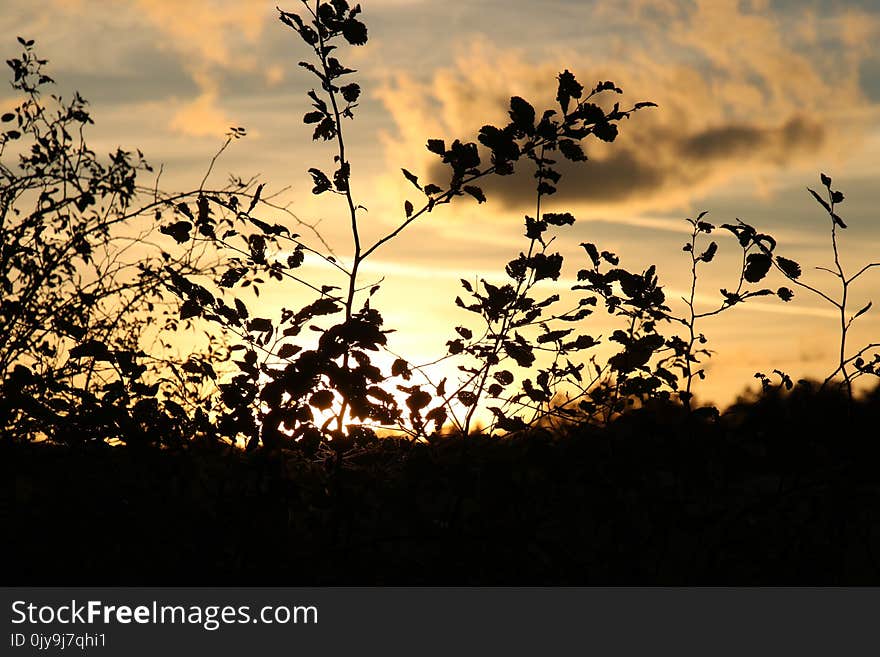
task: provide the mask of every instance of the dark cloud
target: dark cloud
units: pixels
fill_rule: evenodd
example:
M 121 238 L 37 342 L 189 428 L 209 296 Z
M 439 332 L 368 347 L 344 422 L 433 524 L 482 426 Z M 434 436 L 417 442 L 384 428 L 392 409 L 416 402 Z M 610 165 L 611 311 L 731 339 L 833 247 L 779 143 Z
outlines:
M 739 125 L 731 125 L 722 127 L 708 129 L 684 139 L 680 145 L 680 153 L 687 158 L 697 160 L 714 160 L 741 155 L 746 155 L 756 148 L 760 148 L 765 138 L 764 130 L 753 126 Z
M 821 124 L 801 116 L 795 116 L 774 127 L 739 122 L 689 132 L 684 129 L 679 137 L 655 126 L 638 127 L 635 122 L 624 125 L 621 131 L 627 133 L 594 157 L 589 151 L 595 142 L 585 144 L 590 161 L 574 164 L 558 155 L 555 167 L 563 175 L 558 185 L 558 200 L 588 202 L 605 205 L 655 200 L 666 192 L 699 183 L 712 176 L 734 170 L 744 164 L 780 166 L 799 156 L 817 152 L 823 147 L 826 132 Z M 517 173 L 511 176 L 494 176 L 480 182 L 488 198 L 507 207 L 522 207 L 534 202 L 535 181 L 529 161 L 519 162 Z M 426 179 L 442 185 L 449 180 L 449 169 L 437 160 L 429 168 Z M 489 155 L 483 152 L 484 162 Z
M 710 128 L 685 138 L 680 145 L 680 154 L 690 160 L 709 162 L 744 157 L 757 160 L 765 159 L 775 162 L 783 161 L 795 152 L 819 150 L 824 141 L 825 131 L 820 123 L 809 120 L 801 116 L 794 116 L 780 126 L 771 128 L 756 125 L 738 124 Z

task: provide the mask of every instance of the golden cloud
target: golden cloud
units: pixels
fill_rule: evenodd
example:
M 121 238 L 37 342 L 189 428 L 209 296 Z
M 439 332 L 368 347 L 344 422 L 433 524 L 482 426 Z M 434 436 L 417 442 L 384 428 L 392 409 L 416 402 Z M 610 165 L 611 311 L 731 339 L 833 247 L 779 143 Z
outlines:
M 255 70 L 256 62 L 248 53 L 261 35 L 266 18 L 264 3 L 250 0 L 190 0 L 183 2 L 172 0 L 140 0 L 137 4 L 142 16 L 166 37 L 164 46 L 182 55 L 186 66 L 201 90 L 199 96 L 186 104 L 173 115 L 171 129 L 190 136 L 220 136 L 236 121 L 227 116 L 219 102 L 218 70 Z
M 218 90 L 215 81 L 207 74 L 199 73 L 195 76 L 199 84 L 201 92 L 194 100 L 182 103 L 180 107 L 173 115 L 170 126 L 174 131 L 193 137 L 217 137 L 225 133 L 233 122 L 220 107 L 218 101 Z

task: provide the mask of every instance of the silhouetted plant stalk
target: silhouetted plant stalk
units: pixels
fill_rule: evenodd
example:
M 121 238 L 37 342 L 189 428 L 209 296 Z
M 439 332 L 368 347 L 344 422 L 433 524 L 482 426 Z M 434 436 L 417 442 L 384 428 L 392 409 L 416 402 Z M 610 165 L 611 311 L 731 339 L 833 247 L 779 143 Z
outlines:
M 871 300 L 852 315 L 848 306 L 852 284 L 871 269 L 880 266 L 880 262 L 872 262 L 861 267 L 855 274 L 847 275 L 841 261 L 838 240 L 838 229 L 846 229 L 847 225 L 836 212 L 837 206 L 845 200 L 842 192 L 832 189 L 832 179 L 823 173 L 819 175 L 821 183 L 825 189 L 825 198 L 813 189 L 807 188 L 811 195 L 826 210 L 830 223 L 830 235 L 833 259 L 833 268 L 817 266 L 816 269 L 829 273 L 839 281 L 839 297 L 835 298 L 831 292 L 824 292 L 819 288 L 800 280 L 801 268 L 797 262 L 777 257 L 773 264 L 785 277 L 798 287 L 805 289 L 822 299 L 836 309 L 839 321 L 838 361 L 835 368 L 823 381 L 822 388 L 828 386 L 839 374 L 842 378 L 842 384 L 850 401 L 853 397 L 852 383 L 857 378 L 864 375 L 880 376 L 880 353 L 874 353 L 866 358 L 867 353 L 880 347 L 880 343 L 869 343 L 849 356 L 847 350 L 847 340 L 849 331 L 854 321 L 868 312 L 872 306 Z M 787 387 L 791 388 L 790 379 Z
M 704 346 L 707 342 L 707 337 L 696 329 L 698 321 L 718 315 L 751 298 L 772 295 L 774 290 L 766 288 L 747 290 L 747 283 L 759 283 L 768 274 L 770 261 L 777 243 L 770 235 L 759 233 L 751 226 L 739 220 L 737 224 L 724 224 L 720 227 L 730 232 L 737 238 L 742 254 L 736 287 L 731 291 L 721 288 L 722 299 L 717 308 L 699 312 L 695 303 L 699 266 L 712 262 L 718 252 L 718 243 L 712 240 L 702 252 L 698 237 L 712 234 L 716 227 L 703 219 L 708 212 L 702 212 L 694 219 L 685 219 L 692 227 L 690 239 L 682 248 L 691 258 L 689 295 L 681 298 L 686 303 L 687 313 L 685 317 L 669 316 L 671 320 L 683 324 L 688 330 L 687 341 L 672 340 L 669 344 L 675 351 L 675 364 L 682 372 L 685 382 L 685 389 L 678 392 L 679 399 L 690 412 L 692 406 L 694 377 L 705 379 L 705 368 L 694 368 L 701 363 L 699 356 L 711 357 L 711 352 L 704 347 L 696 347 L 697 343 Z M 775 293 L 782 301 L 788 301 L 793 297 L 790 289 L 781 286 Z
M 548 320 L 577 321 L 591 312 L 586 309 L 541 320 L 542 311 L 560 298 L 556 294 L 538 303 L 529 296 L 535 283 L 543 279 L 557 280 L 562 266 L 561 254 L 547 254 L 543 234 L 549 226 L 571 225 L 575 219 L 568 213 L 541 213 L 541 197 L 552 194 L 560 177 L 547 154 L 557 151 L 574 162 L 587 159 L 578 143 L 590 134 L 610 143 L 617 135 L 617 122 L 650 103 L 639 103 L 625 111 L 616 104 L 608 113 L 589 101 L 600 92 L 622 93 L 612 82 L 600 82 L 588 95 L 569 71 L 560 74 L 557 98 L 561 111 L 547 110 L 538 121 L 533 107 L 520 97 L 511 98 L 510 123 L 503 128 L 483 126 L 478 140 L 491 154 L 491 164 L 483 164 L 476 143 L 430 139 L 426 146 L 452 171 L 447 185 L 423 184 L 406 168 L 402 174 L 425 196 L 419 207 L 405 200 L 399 225 L 370 243 L 365 243 L 352 184 L 352 165 L 346 153 L 344 119 L 353 119 L 361 91 L 358 83 L 341 81 L 355 72 L 337 59 L 339 39 L 357 47 L 367 42 L 367 29 L 359 19 L 360 7 L 335 0 L 328 2 L 304 2 L 306 17 L 279 9 L 279 20 L 297 33 L 315 55 L 313 61 L 299 63 L 319 80 L 319 89 L 307 92 L 313 108 L 302 119 L 314 127 L 313 140 L 335 142 L 332 176 L 317 167 L 309 167 L 315 195 L 330 193 L 344 198 L 352 242 L 350 265 L 307 245 L 283 226 L 266 222 L 254 216 L 263 186 L 259 186 L 246 210 L 231 196 L 201 194 L 197 215 L 164 229 L 185 244 L 194 223 L 201 239 L 211 240 L 236 254 L 218 283 L 221 290 L 261 284 L 260 271 L 278 280 L 290 279 L 319 294 L 318 299 L 296 311 L 283 311 L 280 323 L 252 316 L 237 297 L 233 307 L 184 276 L 172 274 L 171 287 L 184 301 L 185 314 L 215 320 L 243 339 L 240 373 L 220 386 L 225 411 L 220 418 L 221 431 L 234 438 L 243 435 L 251 448 L 259 441 L 268 447 L 292 440 L 314 446 L 327 439 L 343 446 L 352 432 L 370 433 L 346 422 L 359 420 L 399 429 L 415 437 L 426 437 L 431 422 L 436 432 L 449 420 L 458 430 L 469 433 L 480 400 L 486 393 L 501 400 L 493 427 L 508 431 L 529 425 L 520 418 L 505 415 L 512 406 L 532 413 L 531 422 L 565 407 L 549 408 L 560 379 L 581 380 L 582 365 L 560 365 L 560 356 L 595 345 L 589 336 L 563 342 L 572 329 L 551 331 Z M 361 286 L 358 277 L 363 262 L 421 217 L 458 197 L 469 195 L 481 203 L 487 199 L 475 182 L 489 175 L 509 175 L 523 155 L 537 165 L 537 217 L 526 219 L 527 251 L 508 265 L 507 274 L 516 284 L 497 287 L 483 281 L 481 290 L 464 283 L 477 301 L 468 308 L 482 316 L 487 326 L 475 342 L 469 329 L 456 329 L 469 344 L 450 342 L 450 355 L 467 354 L 477 359 L 478 367 L 460 367 L 466 377 L 448 394 L 443 381 L 432 387 L 438 399 L 418 384 L 396 386 L 406 395 L 406 416 L 387 386 L 394 377 L 410 381 L 416 368 L 403 358 L 396 358 L 387 377 L 373 364 L 370 353 L 388 347 L 382 316 L 369 303 L 379 284 Z M 524 393 L 500 395 L 514 381 L 512 372 L 498 368 L 505 359 L 528 368 L 535 360 L 536 348 L 553 354 L 551 367 L 538 372 L 537 385 L 523 378 Z M 344 276 L 343 289 L 311 282 L 290 271 L 301 266 L 307 255 L 322 258 Z M 214 205 L 261 231 L 245 235 L 229 228 L 221 234 L 210 216 Z M 313 319 L 342 313 L 342 319 L 326 327 L 309 324 L 316 332 L 317 344 L 311 349 L 292 342 Z M 293 253 L 284 260 L 268 250 L 284 242 L 293 243 Z M 532 342 L 519 332 L 536 325 L 543 333 Z M 453 408 L 454 402 L 467 408 L 460 419 Z

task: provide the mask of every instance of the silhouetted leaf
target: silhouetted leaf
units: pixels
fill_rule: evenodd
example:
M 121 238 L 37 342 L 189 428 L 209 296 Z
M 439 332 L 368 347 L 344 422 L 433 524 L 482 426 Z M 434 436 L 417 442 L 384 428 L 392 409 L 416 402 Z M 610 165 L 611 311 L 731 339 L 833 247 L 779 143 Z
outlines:
M 323 172 L 316 168 L 311 168 L 307 170 L 311 175 L 313 179 L 314 185 L 312 193 L 317 195 L 325 192 L 331 189 L 332 185 L 328 177 Z
M 510 106 L 509 115 L 515 129 L 529 136 L 533 135 L 535 131 L 535 110 L 529 103 L 519 96 L 515 96 L 510 98 Z
M 742 301 L 742 298 L 739 294 L 731 292 L 723 288 L 719 290 L 725 299 L 725 303 L 729 305 L 733 305 Z
M 590 243 L 581 243 L 581 245 L 586 251 L 593 263 L 593 266 L 597 268 L 599 267 L 600 263 L 599 253 L 597 248 L 594 244 Z
M 412 373 L 408 363 L 404 360 L 398 357 L 393 363 L 391 368 L 392 376 L 400 376 L 407 380 L 411 379 Z
M 424 391 L 420 390 L 418 386 L 414 386 L 414 388 L 406 400 L 406 404 L 412 413 L 417 413 L 430 404 L 432 398 L 430 394 Z
M 613 142 L 616 138 L 618 134 L 618 130 L 617 125 L 605 122 L 607 123 L 597 123 L 593 128 L 593 134 L 604 142 Z
M 581 106 L 577 112 L 577 117 L 583 120 L 587 124 L 592 124 L 603 123 L 607 121 L 604 111 L 599 106 L 592 103 L 586 103 Z
M 545 279 L 557 280 L 561 274 L 561 269 L 563 262 L 563 258 L 559 253 L 548 255 L 541 253 L 537 253 L 530 259 L 529 264 L 535 273 L 534 278 L 535 282 Z
M 254 318 L 247 323 L 247 331 L 256 332 L 271 332 L 273 328 L 271 320 L 264 318 Z
M 418 181 L 417 177 L 406 169 L 402 168 L 401 170 L 406 178 L 414 185 L 417 189 L 422 190 L 422 188 Z
M 712 241 L 706 250 L 699 256 L 698 260 L 708 263 L 712 261 L 717 251 L 718 246 L 716 242 Z
M 334 185 L 339 192 L 347 192 L 349 188 L 350 164 L 348 162 L 344 162 L 334 173 Z
M 297 248 L 289 255 L 286 261 L 288 268 L 293 269 L 298 267 L 302 265 L 305 258 L 303 249 Z
M 551 225 L 556 226 L 573 225 L 575 221 L 574 216 L 567 212 L 563 213 L 545 213 L 542 217 L 544 221 Z
M 463 192 L 464 191 L 472 196 L 480 203 L 483 203 L 487 200 L 481 188 L 475 186 L 465 185 L 463 188 Z
M 543 244 L 542 234 L 547 231 L 547 222 L 544 220 L 537 220 L 526 215 L 525 220 L 526 231 L 525 236 L 530 239 L 539 240 Z
M 325 115 L 324 112 L 318 111 L 312 111 L 305 114 L 302 121 L 306 124 L 312 124 L 317 123 L 324 119 Z
M 559 148 L 564 157 L 571 161 L 577 162 L 581 161 L 585 161 L 588 159 L 579 144 L 569 139 L 561 139 L 558 143 Z
M 313 140 L 321 139 L 325 141 L 328 141 L 336 137 L 337 132 L 336 125 L 332 117 L 326 117 L 318 123 L 313 133 Z
M 360 95 L 361 89 L 359 85 L 355 83 L 351 83 L 341 87 L 340 90 L 344 99 L 348 102 L 352 103 L 356 101 Z
M 862 308 L 853 316 L 853 320 L 859 317 L 869 311 L 872 306 L 872 302 L 870 300 L 867 305 Z
M 519 366 L 524 367 L 529 367 L 535 362 L 535 357 L 532 349 L 529 345 L 517 343 L 510 341 L 504 341 L 503 346 L 505 353 L 516 361 Z
M 266 241 L 262 234 L 253 234 L 248 237 L 248 243 L 250 251 L 250 256 L 255 263 L 264 264 L 266 263 L 265 253 L 266 249 Z
M 304 25 L 298 30 L 300 34 L 303 41 L 309 45 L 315 45 L 319 41 L 319 37 L 316 31 L 307 25 Z
M 493 373 L 493 377 L 503 386 L 509 385 L 514 382 L 514 377 L 512 373 L 506 370 L 501 370 Z
M 289 343 L 283 343 L 279 349 L 277 354 L 278 358 L 285 359 L 289 358 L 294 355 L 300 352 L 302 348 L 300 346 Z
M 202 312 L 202 308 L 198 302 L 192 299 L 188 299 L 180 306 L 179 316 L 182 321 L 193 317 L 200 316 Z
M 472 142 L 463 143 L 456 139 L 442 158 L 444 162 L 451 165 L 455 173 L 462 175 L 468 171 L 479 167 L 481 161 L 479 155 L 476 144 Z
M 427 150 L 436 154 L 440 155 L 444 155 L 446 151 L 445 144 L 444 140 L 440 139 L 428 139 L 427 144 Z
M 113 354 L 103 342 L 96 340 L 89 340 L 71 348 L 69 354 L 70 358 L 86 358 L 90 357 L 100 361 L 113 361 Z
M 621 89 L 615 85 L 614 81 L 600 81 L 595 88 L 595 91 L 598 92 L 602 91 L 609 90 L 613 91 L 619 94 L 623 93 Z
M 578 82 L 573 74 L 567 69 L 558 75 L 558 87 L 556 99 L 559 103 L 564 113 L 567 113 L 570 100 L 580 98 L 583 91 L 583 86 Z
M 190 232 L 193 226 L 190 222 L 184 221 L 178 221 L 171 225 L 159 227 L 160 233 L 172 236 L 177 243 L 180 244 L 187 242 L 190 238 Z
M 186 203 L 181 202 L 177 204 L 176 209 L 187 217 L 191 220 L 196 220 L 192 212 L 189 207 Z
M 342 33 L 344 38 L 352 45 L 364 45 L 367 41 L 367 27 L 361 22 L 355 19 L 349 18 L 342 23 Z
M 405 216 L 408 218 L 412 216 L 414 209 L 413 204 L 408 200 L 406 200 L 404 204 Z
M 780 287 L 777 291 L 777 296 L 782 300 L 786 302 L 791 301 L 794 295 L 793 291 L 789 288 L 785 287 Z
M 554 186 L 546 182 L 541 181 L 537 187 L 538 194 L 543 195 L 550 195 L 554 194 L 557 190 Z
M 766 276 L 772 264 L 771 256 L 763 253 L 752 253 L 747 256 L 747 260 L 746 267 L 744 271 L 744 277 L 746 281 L 753 283 L 760 281 Z
M 590 348 L 599 344 L 595 339 L 588 335 L 579 335 L 575 340 L 568 342 L 563 345 L 563 348 L 567 350 L 580 350 Z
M 574 331 L 573 327 L 572 329 L 566 329 L 549 331 L 540 335 L 536 338 L 537 343 L 542 344 L 553 342 L 561 341 L 561 339 Z
M 447 417 L 447 412 L 444 406 L 439 406 L 431 410 L 424 416 L 427 421 L 433 421 L 435 424 L 435 429 L 439 430 L 446 421 Z
M 602 259 L 611 264 L 617 266 L 619 263 L 619 258 L 614 253 L 607 251 L 602 251 L 600 255 Z
M 332 391 L 328 390 L 323 390 L 313 393 L 308 401 L 310 405 L 320 410 L 327 410 L 332 406 L 334 399 L 334 395 Z
M 252 198 L 251 198 L 248 209 L 245 214 L 250 214 L 259 202 L 261 195 L 263 189 L 265 185 L 261 183 L 257 187 Z
M 831 208 L 829 204 L 816 192 L 812 189 L 808 187 L 808 190 L 813 196 L 816 200 L 818 202 L 824 207 L 827 212 L 831 213 Z
M 796 279 L 802 274 L 800 265 L 794 261 L 780 256 L 776 256 L 776 263 L 786 276 L 793 279 Z

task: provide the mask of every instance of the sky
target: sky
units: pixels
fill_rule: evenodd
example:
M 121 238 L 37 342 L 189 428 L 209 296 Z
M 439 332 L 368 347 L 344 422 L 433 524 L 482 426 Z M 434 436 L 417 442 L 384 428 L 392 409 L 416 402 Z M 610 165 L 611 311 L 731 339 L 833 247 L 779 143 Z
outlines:
M 554 244 L 567 258 L 561 284 L 571 283 L 586 259 L 579 243 L 589 241 L 620 255 L 623 265 L 635 270 L 654 264 L 673 306 L 689 284 L 689 260 L 681 250 L 689 229 L 684 219 L 704 210 L 715 225 L 744 220 L 779 239 L 778 252 L 803 264 L 805 281 L 833 290 L 833 279 L 814 267 L 831 264 L 828 220 L 805 188 L 819 186 L 819 172 L 827 173 L 847 198 L 839 211 L 849 226 L 840 238 L 844 265 L 852 271 L 880 257 L 880 50 L 880 11 L 875 2 L 731 0 L 472 1 L 362 0 L 362 19 L 370 29 L 368 45 L 340 53 L 364 90 L 356 120 L 346 126 L 355 199 L 367 208 L 363 231 L 376 239 L 402 220 L 404 199 L 421 197 L 399 173 L 402 166 L 428 181 L 439 172 L 424 143 L 430 138 L 474 140 L 481 125 L 505 123 L 509 97 L 519 94 L 540 109 L 554 106 L 557 73 L 568 68 L 586 85 L 610 79 L 624 90 L 624 104 L 653 100 L 659 107 L 634 114 L 613 144 L 587 142 L 588 162 L 564 167 L 559 192 L 545 203 L 546 211 L 571 211 L 579 221 Z M 249 134 L 225 151 L 210 179 L 220 186 L 229 174 L 261 177 L 304 220 L 315 224 L 341 260 L 351 256 L 346 210 L 333 199 L 313 197 L 309 166 L 329 167 L 331 148 L 310 143 L 311 130 L 302 124 L 312 80 L 297 63 L 308 55 L 298 36 L 278 21 L 275 0 L 134 0 L 114 3 L 98 0 L 4 0 L 1 50 L 5 59 L 18 53 L 17 35 L 34 40 L 64 95 L 76 88 L 90 103 L 96 124 L 89 137 L 97 152 L 140 148 L 154 166 L 163 165 L 162 186 L 170 190 L 196 187 L 230 126 L 244 126 Z M 522 220 L 535 204 L 528 185 L 486 183 L 487 204 L 466 199 L 426 216 L 377 253 L 365 272 L 365 282 L 386 276 L 375 300 L 393 334 L 391 348 L 415 362 L 435 359 L 468 316 L 453 305 L 462 278 L 503 282 L 503 266 L 523 249 Z M 833 308 L 800 290 L 789 304 L 767 296 L 700 325 L 715 352 L 697 396 L 723 405 L 754 382 L 754 372 L 781 369 L 795 377 L 823 377 L 834 369 L 837 328 Z M 720 255 L 700 280 L 697 298 L 706 310 L 719 302 L 719 287 L 735 286 L 737 244 L 719 234 Z M 853 289 L 852 311 L 880 297 L 880 268 Z M 264 316 L 294 304 L 300 293 L 281 287 L 260 297 Z M 876 341 L 880 315 L 873 310 L 853 325 L 852 345 Z M 598 315 L 584 331 L 607 336 L 612 324 Z M 0 92 L 0 109 L 15 103 L 9 88 Z M 302 5 L 292 0 L 280 8 L 300 12 Z M 328 273 L 307 262 L 318 278 Z M 771 275 L 769 287 L 785 284 Z

